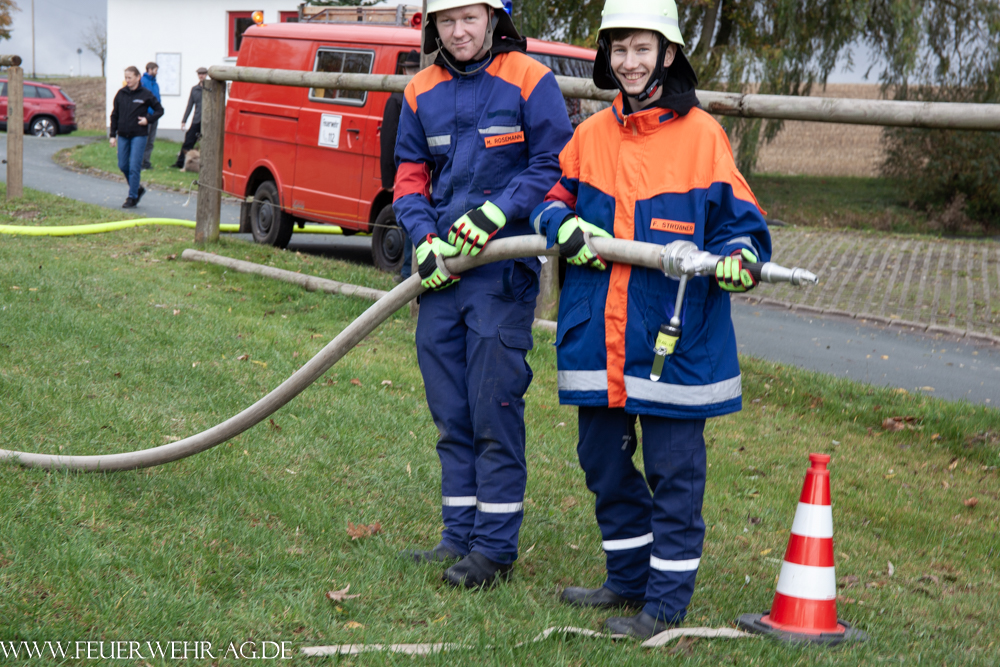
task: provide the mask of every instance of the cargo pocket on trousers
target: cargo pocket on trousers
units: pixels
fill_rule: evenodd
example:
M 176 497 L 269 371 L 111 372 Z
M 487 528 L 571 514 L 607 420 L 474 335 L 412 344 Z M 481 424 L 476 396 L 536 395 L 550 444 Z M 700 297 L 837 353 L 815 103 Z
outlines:
M 532 371 L 526 360 L 526 355 L 533 347 L 533 339 L 530 329 L 507 326 L 498 326 L 500 345 L 497 356 L 502 355 L 508 357 L 504 360 L 498 359 L 495 371 L 498 375 L 498 390 L 502 386 L 506 391 L 498 391 L 494 394 L 502 401 L 508 401 L 512 399 L 520 399 L 527 390 L 533 377 Z

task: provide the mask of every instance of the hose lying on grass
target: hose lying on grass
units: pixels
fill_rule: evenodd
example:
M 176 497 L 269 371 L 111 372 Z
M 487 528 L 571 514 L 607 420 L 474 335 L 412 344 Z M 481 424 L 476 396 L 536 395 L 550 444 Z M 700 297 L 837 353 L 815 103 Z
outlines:
M 179 226 L 193 229 L 197 224 L 193 221 L 165 218 L 145 218 L 102 223 L 80 225 L 58 226 L 26 226 L 0 225 L 0 234 L 35 236 L 67 236 L 95 234 L 117 231 L 142 226 Z M 299 233 L 341 235 L 344 231 L 339 227 L 334 225 L 308 224 L 301 228 L 294 229 Z M 231 224 L 220 224 L 220 231 L 227 233 L 236 233 L 240 232 L 239 225 Z
M 414 274 L 376 302 L 282 384 L 242 412 L 207 430 L 176 442 L 148 449 L 112 455 L 62 456 L 0 450 L 0 461 L 15 461 L 24 466 L 92 472 L 129 470 L 157 466 L 196 454 L 229 440 L 266 419 L 313 383 L 392 314 L 424 291 L 419 275 Z M 447 260 L 447 269 L 455 275 L 477 266 L 501 260 L 558 254 L 558 245 L 547 249 L 544 237 L 532 235 L 495 240 L 477 256 L 460 256 Z M 619 239 L 592 238 L 590 242 L 597 253 L 607 260 L 660 270 L 665 246 Z M 185 251 L 184 255 L 193 258 L 192 251 Z

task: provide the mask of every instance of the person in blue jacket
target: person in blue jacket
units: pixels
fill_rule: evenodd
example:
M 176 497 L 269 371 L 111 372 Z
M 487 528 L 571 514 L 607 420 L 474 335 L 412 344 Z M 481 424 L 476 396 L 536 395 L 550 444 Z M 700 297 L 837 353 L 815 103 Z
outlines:
M 425 52 L 440 50 L 434 64 L 417 74 L 405 89 L 396 145 L 397 170 L 393 204 L 396 217 L 413 241 L 422 283 L 430 290 L 422 294 L 416 336 L 417 354 L 431 414 L 439 431 L 437 450 L 442 468 L 442 515 L 444 526 L 440 543 L 430 550 L 410 549 L 403 554 L 419 562 L 459 561 L 444 571 L 444 581 L 456 586 L 486 587 L 508 577 L 516 559 L 526 483 L 524 395 L 533 376 L 525 357 L 533 344 L 531 329 L 541 266 L 536 258 L 495 262 L 456 276 L 440 269 L 436 259 L 480 252 L 491 239 L 534 233 L 527 217 L 559 178 L 558 154 L 573 133 L 553 72 L 525 54 L 526 41 L 517 32 L 499 0 L 470 5 L 467 0 L 429 0 Z
M 151 92 L 158 102 L 162 102 L 160 90 L 156 78 L 158 71 L 158 65 L 154 62 L 149 62 L 146 66 L 146 71 L 141 78 L 141 86 Z M 157 132 L 158 123 L 158 119 L 149 123 L 148 128 L 148 135 L 145 149 L 143 154 L 142 169 L 147 170 L 152 168 L 151 157 Z M 153 114 L 154 109 L 151 106 L 148 113 Z
M 531 215 L 536 231 L 556 243 L 569 264 L 559 306 L 557 345 L 559 402 L 578 406 L 578 455 L 588 488 L 596 495 L 596 514 L 606 555 L 607 579 L 600 588 L 567 587 L 561 598 L 571 605 L 602 608 L 634 607 L 637 615 L 608 618 L 605 626 L 612 632 L 646 638 L 682 621 L 694 590 L 706 528 L 701 514 L 706 478 L 705 419 L 741 409 L 741 378 L 728 294 L 750 290 L 757 284 L 742 262 L 768 261 L 772 246 L 762 210 L 735 163 L 723 128 L 697 104 L 695 74 L 680 48 L 683 44 L 675 0 L 605 0 L 593 77 L 598 88 L 620 90 L 614 104 L 583 122 L 561 154 L 562 178 Z M 660 372 L 652 372 L 658 331 L 673 317 L 679 282 L 654 269 L 607 263 L 589 247 L 586 234 L 665 245 L 681 239 L 725 258 L 714 277 L 690 278 L 681 307 L 681 336 Z M 641 421 L 645 477 L 634 466 L 637 418 Z

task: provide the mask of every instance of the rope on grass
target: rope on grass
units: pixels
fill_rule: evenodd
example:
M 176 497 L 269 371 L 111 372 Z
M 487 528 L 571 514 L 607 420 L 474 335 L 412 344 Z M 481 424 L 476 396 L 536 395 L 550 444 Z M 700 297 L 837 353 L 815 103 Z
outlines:
M 478 647 L 455 643 L 425 643 L 421 644 L 349 644 L 326 646 L 302 647 L 301 654 L 308 656 L 357 655 L 364 653 L 379 652 L 397 653 L 408 655 L 428 655 L 457 650 L 471 650 Z M 681 637 L 738 639 L 736 638 L 752 638 L 756 636 L 731 628 L 690 627 L 692 628 L 671 628 L 650 638 L 641 644 L 641 648 L 653 648 L 663 646 Z M 565 635 L 579 635 L 592 638 L 623 639 L 626 635 L 613 635 L 575 627 L 550 627 L 531 640 L 518 643 L 513 648 L 517 648 L 546 640 L 554 634 Z M 496 648 L 487 645 L 487 649 Z

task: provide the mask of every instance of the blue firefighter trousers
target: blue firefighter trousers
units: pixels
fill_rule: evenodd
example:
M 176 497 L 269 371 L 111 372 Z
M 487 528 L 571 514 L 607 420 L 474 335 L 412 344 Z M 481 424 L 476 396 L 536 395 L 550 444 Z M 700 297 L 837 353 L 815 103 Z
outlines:
M 681 420 L 645 415 L 640 416 L 645 480 L 631 461 L 637 447 L 635 416 L 622 409 L 601 407 L 580 407 L 578 456 L 585 474 L 587 487 L 596 495 L 596 517 L 602 534 L 607 566 L 606 587 L 625 598 L 646 601 L 644 612 L 668 623 L 682 621 L 693 593 L 704 538 L 705 526 L 701 513 L 706 479 L 706 453 L 703 435 L 705 420 Z
M 496 262 L 463 274 L 460 282 L 440 292 L 428 291 L 421 296 L 416 339 L 417 353 L 429 408 L 439 432 L 437 447 L 442 469 L 442 542 L 458 553 L 478 552 L 498 563 L 512 563 L 516 558 L 526 482 L 524 397 L 533 376 L 525 356 L 532 346 L 531 327 L 539 284 L 536 260 Z

